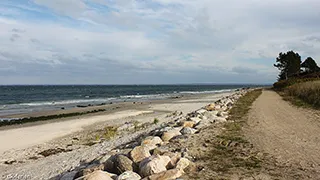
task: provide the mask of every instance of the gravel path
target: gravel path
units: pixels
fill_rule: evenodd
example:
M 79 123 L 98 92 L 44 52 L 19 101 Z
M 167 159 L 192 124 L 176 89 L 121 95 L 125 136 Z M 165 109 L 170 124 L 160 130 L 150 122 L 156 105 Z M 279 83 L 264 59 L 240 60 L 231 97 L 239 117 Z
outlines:
M 317 111 L 301 108 L 293 107 L 290 103 L 285 101 L 274 91 L 264 90 L 261 96 L 255 101 L 249 114 L 248 128 L 246 133 L 251 142 L 259 149 L 275 157 L 279 163 L 284 164 L 287 166 L 304 170 L 311 170 L 317 173 L 316 177 L 320 178 L 320 117 Z

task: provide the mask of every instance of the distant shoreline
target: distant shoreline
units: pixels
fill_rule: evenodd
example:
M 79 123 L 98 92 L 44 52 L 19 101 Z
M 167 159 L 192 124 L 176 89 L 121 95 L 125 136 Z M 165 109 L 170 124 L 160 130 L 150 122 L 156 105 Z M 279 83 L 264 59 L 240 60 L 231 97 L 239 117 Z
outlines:
M 167 99 L 153 100 L 148 100 L 141 102 L 121 102 L 103 105 L 69 108 L 71 109 L 56 110 L 42 111 L 30 113 L 26 113 L 4 116 L 0 116 L 0 119 L 12 119 L 12 122 L 8 121 L 0 121 L 0 132 L 1 130 L 31 126 L 49 123 L 63 121 L 80 117 L 89 117 L 91 116 L 107 114 L 123 110 L 134 109 L 140 110 L 141 109 L 147 109 L 148 104 L 176 103 L 174 102 L 177 101 L 195 99 L 203 97 L 210 95 L 229 93 L 235 92 L 236 90 L 225 92 L 207 93 L 195 94 L 191 94 L 183 96 L 166 98 Z

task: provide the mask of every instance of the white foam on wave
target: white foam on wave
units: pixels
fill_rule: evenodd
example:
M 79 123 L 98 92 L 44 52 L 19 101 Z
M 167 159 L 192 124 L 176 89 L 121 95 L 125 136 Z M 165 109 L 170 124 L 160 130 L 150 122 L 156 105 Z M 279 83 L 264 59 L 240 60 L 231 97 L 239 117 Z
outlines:
M 59 105 L 75 104 L 86 103 L 94 103 L 101 102 L 99 103 L 106 102 L 116 99 L 117 98 L 97 98 L 95 99 L 82 99 L 72 100 L 54 101 L 47 101 L 41 102 L 23 103 L 17 105 L 24 106 L 42 106 Z
M 204 91 L 182 91 L 179 93 L 184 94 L 203 94 L 212 93 L 216 93 L 231 92 L 237 90 L 235 89 L 223 89 L 221 90 Z

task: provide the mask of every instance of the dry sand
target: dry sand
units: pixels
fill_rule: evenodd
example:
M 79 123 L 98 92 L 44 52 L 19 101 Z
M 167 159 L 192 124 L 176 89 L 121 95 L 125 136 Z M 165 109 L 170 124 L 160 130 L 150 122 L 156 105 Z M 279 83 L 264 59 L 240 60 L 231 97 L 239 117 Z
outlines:
M 84 127 L 98 122 L 107 121 L 124 118 L 126 117 L 135 116 L 146 113 L 152 113 L 152 111 L 147 111 L 127 110 L 105 115 L 94 116 L 88 117 L 81 117 L 71 120 L 39 125 L 35 126 L 18 128 L 19 129 L 12 129 L 0 131 L 0 154 L 8 150 L 15 149 L 19 149 L 29 147 L 34 145 L 43 143 L 53 139 L 67 135 L 73 133 L 77 131 L 81 131 Z

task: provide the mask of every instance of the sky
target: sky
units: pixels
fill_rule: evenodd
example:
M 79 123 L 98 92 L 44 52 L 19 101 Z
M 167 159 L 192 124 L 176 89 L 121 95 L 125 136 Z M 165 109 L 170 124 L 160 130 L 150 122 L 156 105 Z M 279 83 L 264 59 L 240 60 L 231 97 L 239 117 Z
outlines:
M 294 50 L 302 56 L 302 60 L 310 56 L 320 64 L 320 0 L 314 0 L 165 0 L 0 0 L 0 84 L 173 84 L 202 83 L 254 83 L 262 84 L 271 83 L 276 80 L 278 72 L 273 66 L 279 53 Z

